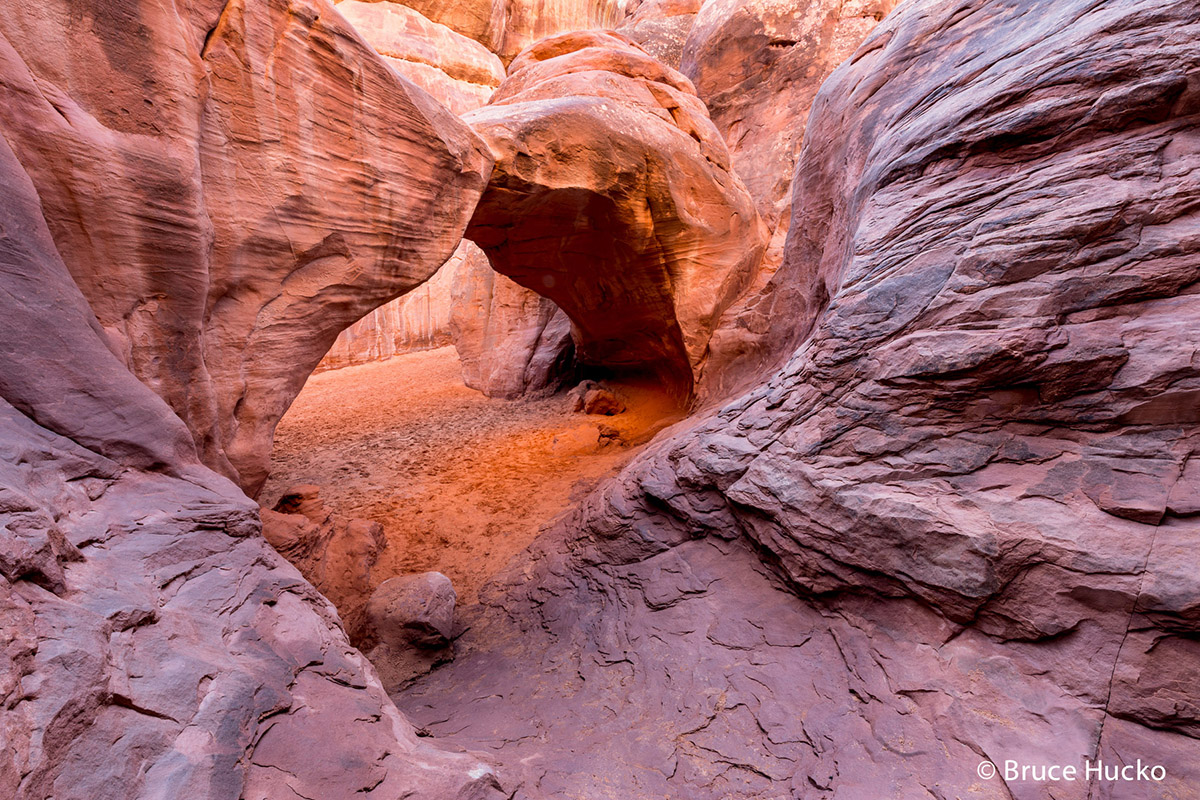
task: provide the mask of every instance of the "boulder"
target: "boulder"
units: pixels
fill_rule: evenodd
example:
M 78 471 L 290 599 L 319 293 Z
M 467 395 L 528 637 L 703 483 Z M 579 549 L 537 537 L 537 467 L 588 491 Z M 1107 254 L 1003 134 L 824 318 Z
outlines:
M 455 604 L 458 598 L 448 578 L 437 571 L 394 577 L 382 582 L 371 596 L 367 606 L 367 619 L 374 637 L 382 644 L 394 649 L 410 646 L 427 649 L 441 648 L 449 644 L 453 634 Z
M 555 302 L 571 318 L 578 361 L 623 371 L 654 373 L 677 394 L 688 396 L 707 356 L 707 342 L 719 315 L 745 285 L 761 256 L 765 234 L 750 197 L 730 168 L 726 149 L 687 79 L 616 34 L 582 32 L 544 39 L 511 63 L 509 75 L 488 106 L 463 116 L 489 144 L 498 165 L 472 219 L 467 235 L 485 251 L 494 269 Z
M 611 416 L 622 413 L 626 410 L 626 405 L 617 392 L 595 381 L 585 380 L 578 385 L 569 393 L 572 399 L 572 410 L 591 415 L 600 415 Z

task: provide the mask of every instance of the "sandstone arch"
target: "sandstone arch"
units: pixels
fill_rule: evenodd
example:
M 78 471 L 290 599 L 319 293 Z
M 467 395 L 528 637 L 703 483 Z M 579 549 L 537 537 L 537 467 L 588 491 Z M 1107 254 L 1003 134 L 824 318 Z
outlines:
M 748 193 L 730 168 L 728 153 L 688 80 L 616 33 L 582 32 L 548 38 L 519 55 L 490 104 L 463 117 L 490 146 L 497 163 L 466 234 L 484 249 L 496 271 L 552 299 L 573 321 L 578 357 L 582 363 L 658 375 L 674 392 L 687 397 L 704 366 L 709 338 L 719 316 L 750 278 L 763 252 L 764 229 Z

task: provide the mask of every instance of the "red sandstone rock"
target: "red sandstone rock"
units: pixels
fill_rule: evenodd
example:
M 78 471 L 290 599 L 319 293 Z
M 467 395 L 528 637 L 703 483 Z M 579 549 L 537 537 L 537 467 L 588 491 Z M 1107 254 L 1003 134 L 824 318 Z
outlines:
M 403 4 L 419 12 L 427 18 L 480 43 L 507 62 L 511 61 L 519 52 L 540 39 L 570 31 L 617 28 L 627 17 L 632 3 L 628 0 L 403 0 Z
M 483 248 L 497 271 L 553 300 L 571 317 L 579 361 L 625 370 L 654 372 L 674 389 L 687 395 L 706 358 L 708 338 L 720 313 L 745 284 L 762 252 L 763 230 L 747 193 L 729 169 L 727 152 L 687 80 L 617 35 L 592 32 L 551 37 L 528 50 L 512 63 L 509 76 L 487 107 L 464 116 L 490 145 L 497 162 L 493 179 L 476 210 L 467 235 Z
M 507 23 L 510 0 L 404 0 L 404 5 L 416 10 L 429 19 L 463 35 L 483 44 L 490 52 L 499 53 L 503 44 L 505 27 Z
M 36 187 L 55 243 L 103 327 L 112 350 L 187 422 L 204 461 L 252 491 L 262 484 L 274 425 L 341 329 L 371 309 L 423 282 L 451 254 L 488 170 L 489 159 L 459 120 L 388 70 L 324 0 L 309 3 L 274 0 L 250 8 L 195 6 L 181 16 L 145 6 L 114 16 L 109 8 L 61 1 L 12 8 L 0 22 L 0 125 Z
M 630 0 L 510 0 L 502 48 L 498 51 L 507 63 L 528 47 L 541 40 L 569 32 L 599 29 L 615 29 L 626 19 Z
M 469 386 L 491 397 L 510 399 L 555 391 L 570 374 L 574 365 L 574 350 L 568 318 L 553 302 L 493 271 L 485 255 L 472 243 L 465 241 L 452 277 L 453 291 L 450 329 L 462 366 L 463 381 Z
M 274 509 L 261 508 L 263 536 L 282 555 L 337 608 L 343 626 L 352 642 L 359 644 L 366 633 L 365 606 L 375 586 L 371 571 L 387 543 L 381 523 L 360 519 L 347 519 L 326 508 L 319 498 L 319 486 L 302 485 L 291 488 L 283 494 Z
M 257 509 L 232 483 L 200 465 L 193 435 L 211 460 L 229 443 L 216 434 L 262 418 L 264 396 L 287 406 L 280 382 L 303 380 L 324 326 L 288 327 L 288 308 L 305 296 L 358 305 L 329 282 L 392 236 L 335 230 L 339 203 L 350 219 L 401 196 L 340 189 L 357 165 L 376 174 L 402 160 L 393 139 L 427 154 L 440 191 L 470 198 L 471 171 L 487 164 L 452 118 L 407 93 L 322 3 L 237 5 L 166 11 L 150 6 L 52 2 L 7 10 L 0 24 L 0 276 L 0 518 L 5 568 L 0 574 L 0 623 L 6 644 L 0 670 L 0 796 L 17 798 L 318 797 L 474 796 L 497 784 L 489 769 L 473 757 L 443 752 L 422 741 L 386 697 L 372 667 L 348 644 L 332 607 L 260 537 Z M 384 142 L 368 122 L 353 141 L 374 147 L 356 163 L 296 114 L 297 101 L 312 103 L 313 120 L 357 106 L 393 122 L 410 113 L 411 128 L 391 124 Z M 435 264 L 442 239 L 456 237 L 452 222 L 413 238 L 413 255 L 358 262 L 396 267 L 350 284 L 379 299 Z M 229 362 L 241 363 L 254 387 L 231 388 Z M 363 78 L 355 94 L 332 78 L 349 73 Z M 305 191 L 339 201 L 317 210 Z M 239 325 L 250 308 L 262 316 L 254 326 Z M 162 397 L 193 424 L 191 433 Z M 275 61 L 262 62 L 267 39 Z
M 457 595 L 447 577 L 436 571 L 418 574 L 399 576 L 384 581 L 371 596 L 367 608 L 367 615 L 373 633 L 380 642 L 394 648 L 412 646 L 429 649 L 448 645 L 453 635 L 454 611 Z
M 187 428 L 123 366 L 76 284 L 102 278 L 94 258 L 64 263 L 60 211 L 45 175 L 97 176 L 93 152 L 64 146 L 53 171 L 30 145 L 40 123 L 49 140 L 138 137 L 104 177 L 155 189 L 128 205 L 162 226 L 175 183 L 155 184 L 157 112 L 121 100 L 128 83 L 50 64 L 73 23 L 79 59 L 100 48 L 129 58 L 132 24 L 79 3 L 14 10 L 1 21 L 0 291 L 0 628 L 0 797 L 56 797 L 529 797 L 858 797 L 1187 798 L 1200 783 L 1195 641 L 1200 630 L 1196 453 L 1200 375 L 1188 331 L 1199 321 L 1200 189 L 1200 22 L 1193 1 L 975 0 L 959 5 L 909 0 L 826 85 L 817 100 L 798 174 L 787 258 L 762 295 L 765 349 L 788 362 L 751 391 L 655 445 L 485 590 L 455 659 L 397 695 L 422 735 L 387 700 L 375 672 L 347 642 L 331 606 L 262 540 L 253 502 L 198 462 Z M 1006 784 L 976 771 L 981 759 L 1032 764 L 1164 763 L 1163 784 Z M 609 52 L 577 73 L 527 72 L 512 88 L 534 103 L 545 82 L 588 73 L 607 103 L 623 103 L 630 85 L 607 76 L 639 59 Z M 30 19 L 43 42 L 37 83 L 22 72 L 9 40 Z M 288 5 L 328 53 L 364 52 L 352 37 L 321 38 L 323 6 Z M 492 770 L 473 756 L 434 749 L 424 734 L 494 752 L 517 788 L 502 792 Z M 156 307 L 139 311 L 148 342 L 183 292 L 155 271 Z M 141 7 L 147 53 L 175 16 Z M 176 52 L 198 49 L 217 14 L 208 7 Z M 212 47 L 233 46 L 240 5 L 215 27 Z M 69 100 L 68 88 L 109 113 L 94 125 Z M 125 245 L 123 230 L 98 229 L 96 247 Z M 54 114 L 22 116 L 44 100 L 82 132 L 66 129 Z M 149 86 L 183 72 L 160 71 L 135 63 Z M 123 59 L 97 57 L 86 65 L 100 73 Z M 256 141 L 238 126 L 231 152 Z M 279 69 L 267 88 L 287 87 L 292 73 Z M 302 44 L 281 35 L 280 54 Z M 259 20 L 277 5 L 246 10 Z
M 683 50 L 697 13 L 704 4 L 701 0 L 647 0 L 638 6 L 635 13 L 629 17 L 617 28 L 618 32 L 630 38 L 661 62 L 676 69 L 681 67 Z
M 420 12 L 399 3 L 344 0 L 337 8 L 361 35 L 401 75 L 413 81 L 457 115 L 484 105 L 505 76 L 501 60 L 479 43 L 423 16 Z M 409 293 L 373 311 L 342 332 L 317 369 L 330 369 L 386 359 L 398 354 L 450 344 L 453 272 L 461 257 L 458 250 L 434 276 Z
M 505 76 L 503 64 L 498 57 L 478 42 L 427 18 L 418 11 L 396 2 L 363 2 L 359 0 L 345 0 L 336 7 L 364 38 L 398 72 L 426 90 L 454 113 L 460 114 L 485 104 Z
M 882 17 L 896 5 L 892 0 L 708 0 L 694 19 L 682 52 L 680 69 L 691 78 L 728 146 L 734 171 L 743 179 L 771 233 L 767 252 L 750 288 L 725 312 L 710 342 L 710 362 L 701 393 L 706 399 L 717 399 L 746 386 L 765 365 L 777 366 L 779 351 L 772 350 L 767 337 L 774 285 L 769 281 L 783 260 L 783 246 L 790 225 L 791 185 L 813 99 L 830 72 L 849 57 Z
M 486 796 L 497 784 L 491 769 L 474 757 L 441 751 L 424 742 L 386 697 L 372 667 L 347 642 L 333 608 L 260 537 L 257 509 L 231 482 L 200 466 L 186 428 L 161 399 L 122 366 L 53 244 L 33 182 L 0 135 L 0 277 L 0 520 L 2 549 L 24 548 L 19 570 L 0 571 L 0 629 L 5 633 L 0 669 L 0 796 L 26 800 L 49 798 L 136 798 L 451 797 Z
M 594 381 L 585 380 L 571 390 L 569 394 L 572 400 L 572 411 L 588 414 L 611 416 L 622 413 L 626 410 L 626 405 L 616 392 Z
M 648 450 L 498 582 L 451 663 L 402 696 L 416 721 L 469 747 L 487 742 L 513 770 L 528 763 L 529 794 L 682 797 L 889 797 L 1156 798 L 1191 794 L 1200 782 L 1194 638 L 1200 629 L 1199 523 L 1190 500 L 1199 434 L 1200 371 L 1188 331 L 1200 320 L 1195 284 L 1200 277 L 1200 16 L 1191 2 L 918 2 L 900 5 L 828 80 L 815 101 L 796 180 L 787 258 L 777 274 L 770 343 L 788 362 L 749 392 Z M 1096 761 L 1164 764 L 1163 783 L 1003 781 L 978 774 L 979 761 L 1074 765 Z M 580 725 L 578 709 L 600 707 L 606 714 Z M 458 686 L 473 687 L 465 708 Z
M 374 310 L 342 332 L 318 366 L 317 371 L 332 369 L 386 359 L 399 354 L 445 346 L 451 343 L 452 287 L 457 257 L 453 257 L 428 281 L 400 298 Z

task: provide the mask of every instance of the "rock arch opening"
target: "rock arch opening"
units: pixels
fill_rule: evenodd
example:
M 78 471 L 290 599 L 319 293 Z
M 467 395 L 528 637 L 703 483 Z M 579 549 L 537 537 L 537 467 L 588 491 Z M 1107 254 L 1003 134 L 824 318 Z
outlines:
M 543 527 L 572 507 L 585 492 L 625 464 L 656 432 L 682 418 L 687 408 L 651 378 L 614 372 L 600 382 L 572 372 L 570 380 L 518 397 L 492 397 L 466 384 L 467 365 L 453 344 L 442 346 L 435 335 L 432 347 L 411 349 L 380 360 L 363 360 L 334 345 L 337 358 L 360 362 L 316 371 L 276 428 L 270 474 L 258 499 L 263 508 L 264 533 L 338 608 L 353 642 L 369 649 L 376 635 L 365 614 L 369 597 L 385 580 L 435 571 L 450 578 L 461 604 L 474 603 L 478 589 L 536 537 Z M 476 363 L 516 355 L 513 370 L 522 371 L 529 361 L 519 347 L 497 335 L 487 343 L 497 349 L 475 353 Z

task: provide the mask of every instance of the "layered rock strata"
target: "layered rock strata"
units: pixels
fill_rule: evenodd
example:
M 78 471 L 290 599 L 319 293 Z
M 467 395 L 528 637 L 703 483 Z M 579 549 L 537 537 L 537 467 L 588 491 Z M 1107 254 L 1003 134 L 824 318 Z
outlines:
M 639 5 L 634 12 L 621 23 L 617 30 L 634 41 L 660 61 L 678 70 L 681 66 L 684 48 L 697 14 L 704 3 L 700 0 L 647 0 Z
M 336 608 L 347 635 L 355 645 L 360 645 L 366 633 L 366 604 L 378 581 L 372 574 L 372 569 L 387 546 L 384 528 L 379 522 L 342 516 L 327 508 L 320 498 L 318 485 L 304 484 L 287 489 L 273 509 L 261 508 L 262 532 L 269 544 L 289 561 Z

